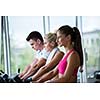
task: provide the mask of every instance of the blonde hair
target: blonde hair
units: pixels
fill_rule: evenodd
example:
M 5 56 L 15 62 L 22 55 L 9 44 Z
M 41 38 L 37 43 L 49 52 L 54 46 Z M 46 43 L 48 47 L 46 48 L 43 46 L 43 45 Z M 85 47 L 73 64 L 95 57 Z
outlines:
M 56 41 L 57 37 L 56 33 L 49 33 L 47 34 L 46 34 L 44 38 L 47 39 L 48 42 L 54 42 L 55 43 L 55 47 L 58 46 L 57 42 Z

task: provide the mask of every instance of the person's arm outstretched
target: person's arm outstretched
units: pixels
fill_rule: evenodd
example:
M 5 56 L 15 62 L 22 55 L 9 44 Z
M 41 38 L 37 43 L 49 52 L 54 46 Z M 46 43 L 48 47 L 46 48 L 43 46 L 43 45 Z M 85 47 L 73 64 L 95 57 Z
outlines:
M 54 68 L 59 62 L 62 58 L 64 54 L 63 52 L 58 51 L 54 56 L 49 63 L 39 69 L 38 73 L 37 71 L 35 75 L 33 75 L 32 80 L 35 81 L 40 77 L 46 73 Z
M 39 83 L 40 83 L 44 82 L 53 78 L 57 75 L 58 75 L 58 71 L 57 66 L 56 68 L 45 74 L 41 77 L 40 76 L 39 80 L 35 81 Z M 34 84 L 34 81 L 33 82 Z
M 19 74 L 19 77 L 22 78 L 29 70 L 30 69 L 32 64 L 35 65 L 37 63 L 38 59 L 35 58 L 31 64 L 27 65 L 23 71 Z
M 20 78 L 24 80 L 31 76 L 33 74 L 42 66 L 46 63 L 46 59 L 42 58 L 39 60 L 38 60 L 36 64 L 32 63 L 30 68 L 26 74 L 22 77 Z

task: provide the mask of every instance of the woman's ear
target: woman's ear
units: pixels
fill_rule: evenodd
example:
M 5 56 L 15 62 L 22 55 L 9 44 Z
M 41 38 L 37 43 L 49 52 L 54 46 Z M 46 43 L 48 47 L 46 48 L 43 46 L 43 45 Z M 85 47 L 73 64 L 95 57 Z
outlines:
M 68 39 L 66 40 L 71 40 L 71 35 L 70 34 L 66 37 Z

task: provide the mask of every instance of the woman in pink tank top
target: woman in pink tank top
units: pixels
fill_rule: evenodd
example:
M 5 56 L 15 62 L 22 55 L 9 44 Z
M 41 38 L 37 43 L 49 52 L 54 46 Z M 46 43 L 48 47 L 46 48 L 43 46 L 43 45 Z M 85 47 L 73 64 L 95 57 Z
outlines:
M 38 82 L 42 82 L 57 83 L 68 83 L 77 82 L 77 76 L 78 68 L 83 65 L 83 54 L 81 42 L 81 38 L 80 33 L 77 27 L 73 27 L 73 28 L 68 25 L 63 25 L 65 26 L 61 26 L 57 31 L 57 41 L 59 46 L 64 46 L 66 53 L 62 60 L 59 63 L 56 68 L 45 75 L 41 77 L 42 78 L 38 80 Z M 57 76 L 56 78 L 54 77 Z

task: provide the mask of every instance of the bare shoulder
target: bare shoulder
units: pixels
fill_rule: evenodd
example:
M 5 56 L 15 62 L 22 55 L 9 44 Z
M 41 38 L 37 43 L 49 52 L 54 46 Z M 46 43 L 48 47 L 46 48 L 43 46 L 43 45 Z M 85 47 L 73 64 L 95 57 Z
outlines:
M 61 51 L 57 51 L 56 55 L 59 55 L 64 56 L 64 52 Z
M 69 57 L 69 59 L 70 61 L 75 63 L 80 64 L 80 58 L 78 52 L 74 51 Z
M 73 51 L 70 55 L 69 58 L 74 58 L 79 57 L 79 55 L 77 51 Z
M 74 51 L 72 54 L 73 57 L 75 57 L 79 58 L 79 55 L 77 51 Z
M 56 60 L 61 60 L 63 58 L 64 54 L 63 52 L 59 51 L 57 51 L 52 60 L 56 59 L 54 60 L 58 61 Z

